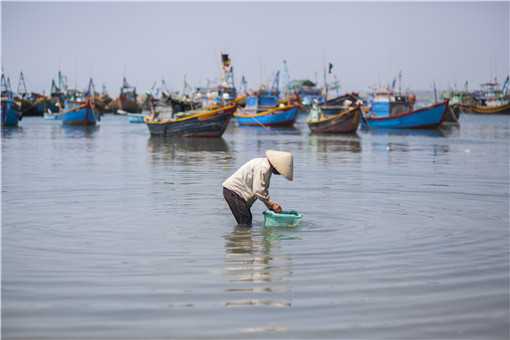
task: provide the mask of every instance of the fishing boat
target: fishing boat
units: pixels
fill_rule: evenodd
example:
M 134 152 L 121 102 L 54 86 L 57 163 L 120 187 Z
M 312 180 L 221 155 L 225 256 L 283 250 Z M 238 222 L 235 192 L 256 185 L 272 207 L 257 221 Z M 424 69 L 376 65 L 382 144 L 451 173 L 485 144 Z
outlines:
M 273 91 L 267 92 L 262 91 L 258 95 L 254 95 L 246 97 L 246 105 L 244 109 L 239 109 L 234 115 L 239 126 L 254 126 L 277 127 L 289 127 L 293 126 L 296 120 L 299 105 L 296 103 L 279 103 L 277 94 Z
M 475 105 L 470 107 L 471 111 L 471 113 L 482 114 L 510 114 L 510 103 L 506 103 L 508 104 L 494 105 L 489 105 L 485 106 Z
M 510 87 L 510 76 L 507 77 L 501 89 L 496 79 L 492 82 L 488 82 L 481 85 L 482 88 L 478 97 L 478 102 L 470 107 L 471 113 L 480 114 L 510 114 L 510 99 L 508 95 Z
M 323 113 L 321 107 L 318 105 L 313 105 L 310 111 L 309 119 L 307 120 L 307 124 L 311 132 L 315 134 L 342 134 L 355 133 L 358 128 L 362 115 L 360 106 L 346 108 L 339 106 L 336 113 L 327 115 Z
M 84 102 L 74 102 L 66 104 L 66 109 L 62 112 L 57 113 L 53 114 L 46 114 L 44 119 L 56 120 L 60 120 L 65 125 L 85 126 L 96 125 L 97 122 L 100 121 L 100 116 L 95 110 L 95 105 L 93 100 L 88 99 Z
M 326 115 L 335 115 L 339 113 L 339 110 L 343 109 L 345 110 L 349 108 L 356 107 L 362 104 L 363 102 L 360 97 L 358 93 L 353 92 L 351 93 L 347 93 L 325 101 L 323 104 L 319 104 L 322 113 Z
M 448 107 L 448 102 L 446 99 L 445 101 L 427 106 L 419 109 L 406 112 L 402 112 L 394 115 L 380 116 L 367 115 L 363 121 L 363 126 L 368 126 L 369 128 L 398 129 L 419 129 L 436 128 L 442 123 L 445 113 Z
M 18 126 L 18 124 L 22 117 L 21 113 L 14 108 L 14 103 L 12 99 L 6 98 L 1 98 L 1 123 L 2 127 L 14 127 Z
M 325 100 L 321 90 L 315 83 L 307 79 L 303 80 L 294 80 L 288 83 L 288 89 L 289 92 L 297 94 L 300 98 L 304 107 L 303 113 L 307 111 L 311 108 L 313 102 L 316 101 L 323 104 Z
M 204 109 L 175 114 L 173 118 L 161 119 L 156 111 L 144 119 L 144 120 L 152 136 L 179 137 L 221 137 L 228 125 L 237 107 L 236 103 L 231 103 L 222 106 L 216 105 Z
M 128 122 L 131 123 L 144 123 L 144 118 L 147 116 L 144 114 L 134 114 L 131 113 L 127 114 L 128 118 Z
M 18 110 L 16 108 L 14 101 L 14 94 L 11 88 L 10 79 L 5 77 L 2 72 L 1 79 L 1 127 L 16 127 L 22 118 L 22 113 Z
M 416 99 L 414 95 L 408 95 L 394 94 L 391 90 L 383 89 L 378 91 L 374 94 L 369 112 L 365 115 L 365 119 L 362 120 L 362 126 L 371 128 L 396 129 L 412 129 L 435 128 L 441 124 L 448 106 L 448 100 L 419 108 L 415 110 L 414 105 Z
M 117 111 L 123 111 L 129 113 L 141 113 L 141 105 L 137 101 L 137 97 L 136 87 L 131 87 L 124 76 L 123 81 L 120 90 L 120 94 L 117 100 Z

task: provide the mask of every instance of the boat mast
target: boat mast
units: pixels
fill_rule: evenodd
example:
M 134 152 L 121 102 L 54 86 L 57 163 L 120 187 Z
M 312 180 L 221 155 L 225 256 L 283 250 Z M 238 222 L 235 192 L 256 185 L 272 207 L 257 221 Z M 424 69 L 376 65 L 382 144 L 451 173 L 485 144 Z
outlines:
M 222 68 L 221 77 L 221 84 L 220 84 L 223 88 L 223 90 L 231 96 L 231 99 L 233 99 L 237 96 L 236 91 L 234 79 L 234 69 L 228 54 L 222 52 L 221 55 Z
M 240 88 L 241 92 L 241 93 L 246 94 L 248 93 L 247 85 L 248 83 L 244 75 L 242 75 Z
M 402 91 L 402 70 L 400 70 L 398 75 L 399 83 L 399 95 L 401 95 Z
M 323 69 L 323 76 L 325 92 L 325 96 L 324 98 L 327 102 L 328 94 L 328 86 L 326 76 L 327 78 L 326 67 L 324 64 Z
M 288 70 L 287 61 L 285 60 L 283 60 L 283 66 L 282 81 L 282 85 L 284 97 L 288 97 L 289 87 L 290 78 Z
M 280 76 L 280 71 L 278 70 L 275 75 L 274 77 L 272 86 L 271 91 L 275 93 L 278 93 L 279 89 L 279 85 L 280 81 L 279 82 Z
M 89 82 L 87 91 L 86 96 L 90 96 L 94 97 L 95 95 L 95 87 L 92 78 L 89 78 Z
M 9 79 L 5 77 L 4 73 L 2 71 L 1 78 L 1 93 L 2 97 L 5 96 L 6 96 L 9 98 L 11 98 L 10 84 Z
M 24 98 L 28 95 L 28 91 L 26 85 L 23 73 L 21 70 L 17 89 L 17 93 L 20 94 L 21 94 L 22 98 Z M 21 87 L 21 91 L 20 89 Z

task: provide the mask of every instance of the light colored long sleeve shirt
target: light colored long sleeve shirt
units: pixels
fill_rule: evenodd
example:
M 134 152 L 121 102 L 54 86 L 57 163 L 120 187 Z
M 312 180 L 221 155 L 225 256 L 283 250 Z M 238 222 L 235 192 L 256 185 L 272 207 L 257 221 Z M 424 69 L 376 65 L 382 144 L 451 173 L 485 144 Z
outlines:
M 234 192 L 244 199 L 247 203 L 250 207 L 258 197 L 268 208 L 273 203 L 270 198 L 268 192 L 272 172 L 271 170 L 271 166 L 267 158 L 256 158 L 247 162 L 225 181 L 222 186 Z

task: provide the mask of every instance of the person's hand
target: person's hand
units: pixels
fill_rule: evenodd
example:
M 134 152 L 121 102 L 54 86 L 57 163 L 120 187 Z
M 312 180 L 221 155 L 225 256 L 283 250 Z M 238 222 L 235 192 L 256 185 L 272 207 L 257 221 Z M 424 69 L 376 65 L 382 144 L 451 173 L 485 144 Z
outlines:
M 278 203 L 274 202 L 273 204 L 272 202 L 270 209 L 275 212 L 278 213 L 280 213 L 282 210 L 282 208 Z

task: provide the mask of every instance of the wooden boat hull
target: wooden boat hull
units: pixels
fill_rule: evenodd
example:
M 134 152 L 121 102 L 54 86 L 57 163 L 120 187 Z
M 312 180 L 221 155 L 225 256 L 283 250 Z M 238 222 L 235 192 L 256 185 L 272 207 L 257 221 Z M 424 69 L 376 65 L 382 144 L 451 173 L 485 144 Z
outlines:
M 264 112 L 253 114 L 236 113 L 234 116 L 236 118 L 238 125 L 243 126 L 255 126 L 278 127 L 290 127 L 294 125 L 298 111 L 298 107 L 292 107 L 280 110 L 271 110 Z
M 152 136 L 179 137 L 221 137 L 228 125 L 237 106 L 229 106 L 219 110 L 213 115 L 204 114 L 169 122 L 152 122 L 146 120 L 146 124 Z
M 342 134 L 355 133 L 360 123 L 361 117 L 361 109 L 358 107 L 356 107 L 336 114 L 319 121 L 311 121 L 307 122 L 309 128 L 313 134 Z
M 481 114 L 510 114 L 510 103 L 502 105 L 493 107 L 485 106 L 481 106 L 475 105 L 470 107 L 470 113 Z
M 421 108 L 417 110 L 406 112 L 391 116 L 383 117 L 374 117 L 368 116 L 363 121 L 363 126 L 368 125 L 369 128 L 374 129 L 416 129 L 437 128 L 442 122 L 446 111 L 448 107 L 448 99 L 446 101 Z
M 2 99 L 1 102 L 1 126 L 4 127 L 14 127 L 18 126 L 19 120 L 22 120 L 22 116 L 19 112 L 15 110 L 13 101 L 9 99 L 6 100 Z
M 117 101 L 117 106 L 119 111 L 120 110 L 124 111 L 128 113 L 141 113 L 142 109 L 140 105 L 135 100 L 131 100 L 127 98 L 124 96 L 120 96 Z

